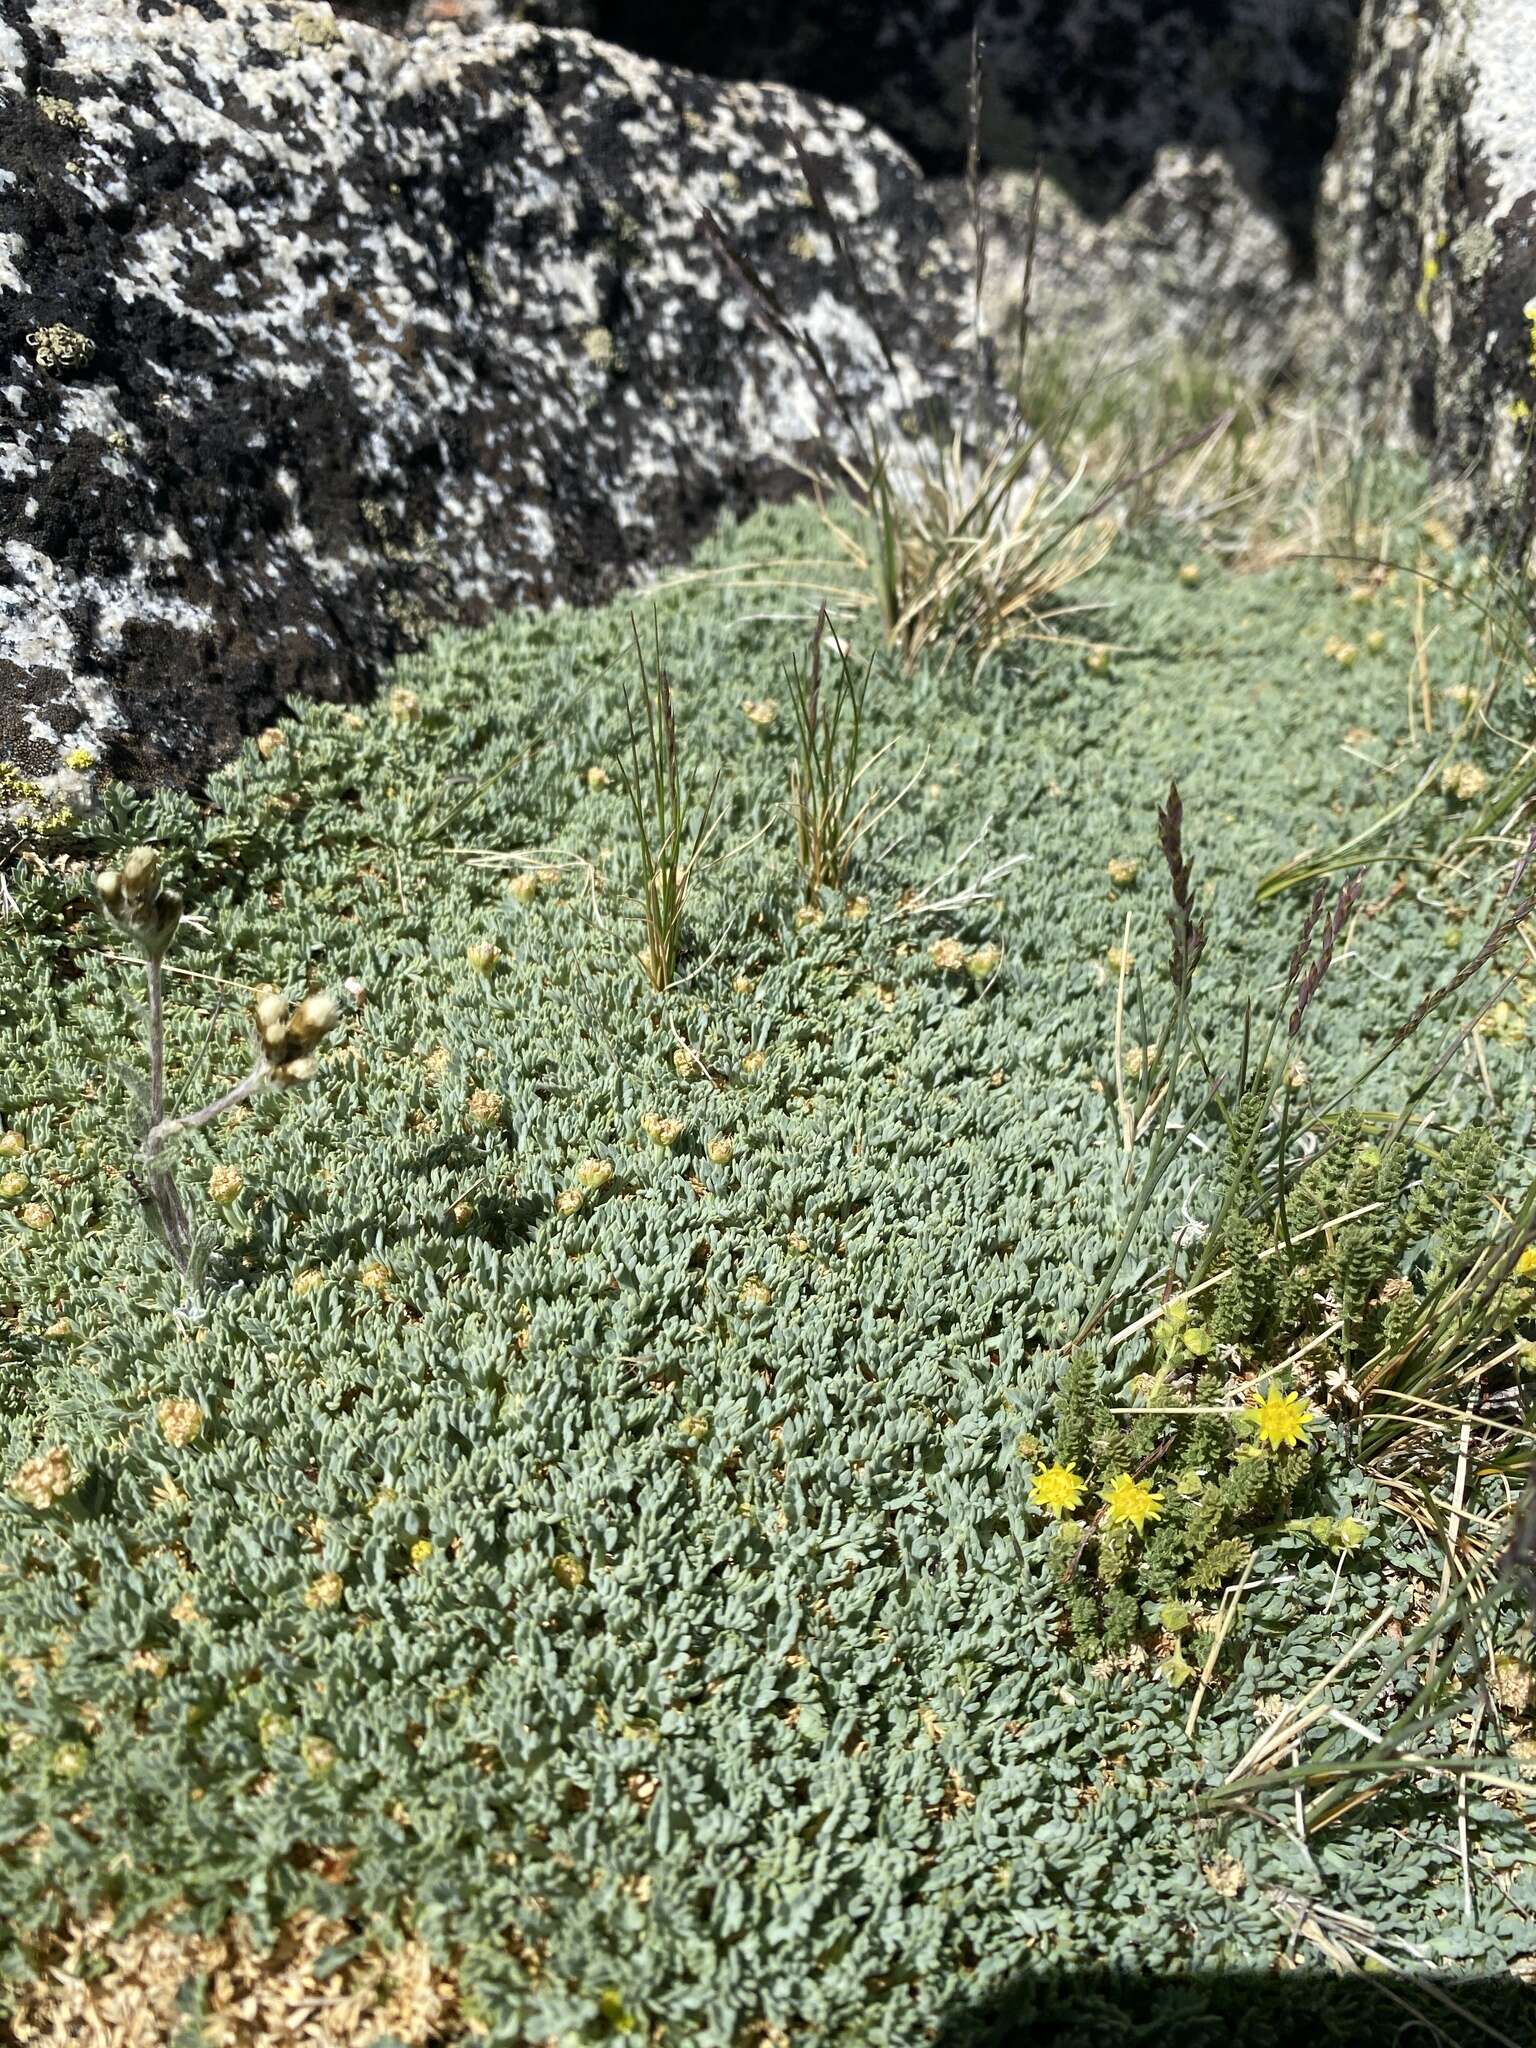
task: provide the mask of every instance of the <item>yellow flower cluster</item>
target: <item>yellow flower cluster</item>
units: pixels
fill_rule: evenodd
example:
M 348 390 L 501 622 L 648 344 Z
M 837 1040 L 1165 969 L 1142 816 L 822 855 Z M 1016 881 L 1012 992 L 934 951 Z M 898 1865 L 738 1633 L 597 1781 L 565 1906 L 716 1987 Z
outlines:
M 10 1491 L 26 1505 L 39 1512 L 45 1511 L 64 1498 L 73 1490 L 76 1480 L 68 1450 L 54 1445 L 25 1460 L 11 1477 Z

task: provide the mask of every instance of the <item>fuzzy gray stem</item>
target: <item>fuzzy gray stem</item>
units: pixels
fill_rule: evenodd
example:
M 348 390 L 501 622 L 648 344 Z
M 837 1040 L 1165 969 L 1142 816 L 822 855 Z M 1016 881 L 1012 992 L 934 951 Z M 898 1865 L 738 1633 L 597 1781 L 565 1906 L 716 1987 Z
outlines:
M 265 1062 L 259 1062 L 246 1077 L 223 1095 L 198 1110 L 178 1117 L 162 1118 L 153 1125 L 145 1140 L 144 1155 L 147 1163 L 152 1163 L 165 1143 L 180 1132 L 204 1127 L 222 1114 L 249 1099 L 269 1079 L 269 1070 Z
M 148 1003 L 149 1075 L 149 1119 L 151 1130 L 160 1124 L 164 1116 L 164 1034 L 163 1011 L 163 966 L 160 956 L 151 953 L 146 959 Z

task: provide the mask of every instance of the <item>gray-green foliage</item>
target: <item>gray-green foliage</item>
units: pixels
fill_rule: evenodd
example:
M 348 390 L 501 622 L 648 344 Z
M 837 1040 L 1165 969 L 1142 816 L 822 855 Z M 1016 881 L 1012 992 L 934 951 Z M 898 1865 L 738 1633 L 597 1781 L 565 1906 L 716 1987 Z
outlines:
M 1234 1832 L 1255 1881 L 1235 1900 L 1205 1884 L 1189 1798 L 1247 1746 L 1256 1699 L 1314 1678 L 1365 1615 L 1411 1606 L 1416 1549 L 1384 1517 L 1323 1608 L 1336 1560 L 1281 1536 L 1193 1740 L 1152 1670 L 1092 1670 L 1070 1652 L 1018 1435 L 1049 1424 L 1064 1340 L 1086 1311 L 1129 1203 L 1113 1093 L 1113 946 L 1129 905 L 1137 953 L 1162 959 L 1153 807 L 1176 768 L 1210 901 L 1209 989 L 1227 1016 L 1290 945 L 1284 915 L 1251 913 L 1252 877 L 1362 792 L 1360 761 L 1323 743 L 1370 711 L 1391 729 L 1396 671 L 1338 679 L 1319 652 L 1338 600 L 1311 569 L 1184 591 L 1150 541 L 1100 585 L 1126 653 L 1097 678 L 1065 647 L 984 685 L 877 668 L 866 721 L 911 795 L 818 923 L 803 924 L 783 798 L 791 732 L 742 719 L 742 691 L 766 697 L 810 624 L 725 588 L 668 601 L 662 634 L 689 746 L 723 769 L 721 855 L 690 894 L 691 976 L 664 1006 L 636 975 L 635 863 L 619 791 L 589 784 L 622 743 L 622 611 L 521 618 L 445 640 L 404 672 L 420 716 L 305 709 L 267 762 L 250 753 L 219 779 L 212 805 L 112 798 L 83 860 L 151 836 L 200 917 L 172 976 L 170 1073 L 237 1074 L 250 986 L 362 983 L 364 1000 L 315 1084 L 182 1157 L 188 1186 L 232 1163 L 246 1193 L 198 1220 L 216 1234 L 204 1319 L 191 1322 L 130 1185 L 133 1107 L 117 1067 L 136 1037 L 131 979 L 102 949 L 80 871 L 20 869 L 1 1002 L 0 1102 L 53 1227 L 0 1215 L 0 1445 L 7 1473 L 38 1446 L 66 1446 L 80 1484 L 54 1509 L 0 1505 L 0 1721 L 0 1912 L 9 1970 L 25 1969 L 27 1931 L 106 1892 L 131 1914 L 178 1899 L 204 1918 L 238 1908 L 265 1930 L 304 1900 L 414 1925 L 452 1953 L 499 2042 L 589 2027 L 608 1988 L 672 2040 L 731 2045 L 759 2018 L 802 2040 L 897 2042 L 1031 1962 L 1269 1963 L 1280 1935 L 1260 1879 L 1324 1886 L 1436 1956 L 1502 1960 L 1532 1946 L 1510 1817 L 1472 1791 L 1478 1853 L 1512 1874 L 1462 1926 L 1450 1802 L 1424 1801 L 1309 1867 L 1280 1834 Z M 1437 927 L 1411 902 L 1370 929 L 1369 969 L 1317 1025 L 1318 1066 L 1389 1027 L 1440 957 Z M 939 876 L 991 819 L 983 858 L 1029 856 L 973 909 L 918 925 L 897 911 L 903 889 Z M 809 551 L 815 522 L 777 513 L 720 542 L 716 561 Z M 1007 948 L 986 988 L 930 958 L 939 936 Z M 1124 1278 L 1158 1264 L 1190 1191 L 1175 1175 Z M 521 904 L 485 852 L 560 870 Z M 178 1448 L 156 1419 L 164 1398 L 196 1402 L 203 1428 Z M 566 1215 L 557 1200 L 593 1155 L 616 1175 Z M 315 1848 L 356 1848 L 345 1886 L 325 1881 Z M 1114 896 L 1105 861 L 1131 854 L 1144 880 Z M 641 1134 L 647 1111 L 684 1123 L 671 1150 Z M 503 957 L 485 976 L 464 956 L 488 940 Z

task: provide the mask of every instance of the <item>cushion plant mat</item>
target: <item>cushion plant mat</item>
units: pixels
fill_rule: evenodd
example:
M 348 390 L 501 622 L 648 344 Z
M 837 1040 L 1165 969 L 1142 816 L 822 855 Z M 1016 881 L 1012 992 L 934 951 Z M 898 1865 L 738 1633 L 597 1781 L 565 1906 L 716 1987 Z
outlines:
M 57 1444 L 79 1483 L 53 1508 L 1 1507 L 0 1923 L 12 1989 L 36 1970 L 44 1931 L 102 1908 L 211 1931 L 236 1914 L 259 1946 L 301 1912 L 423 1944 L 455 1969 L 463 2012 L 505 2043 L 637 2034 L 698 2043 L 1010 2039 L 1026 2023 L 1065 2039 L 1214 2038 L 1246 1985 L 1254 2039 L 1291 2039 L 1268 1997 L 1278 1957 L 1314 1965 L 1307 2023 L 1326 2039 L 1335 1981 L 1297 1928 L 1301 1900 L 1354 1916 L 1383 1954 L 1469 2000 L 1536 1947 L 1536 1886 L 1517 1816 L 1474 1783 L 1466 1801 L 1474 1915 L 1466 1915 L 1455 1794 L 1406 1783 L 1301 1847 L 1288 1791 L 1256 1815 L 1201 1820 L 1193 1805 L 1384 1606 L 1408 1627 L 1438 1591 L 1440 1562 L 1337 1455 L 1316 1500 L 1371 1532 L 1344 1560 L 1295 1533 L 1265 1543 L 1196 1722 L 1145 1651 L 1091 1666 L 1070 1651 L 1019 1438 L 1049 1431 L 1065 1345 L 1103 1276 L 1133 1199 L 1114 1083 L 1118 947 L 1135 956 L 1123 1041 L 1167 1011 L 1165 896 L 1154 809 L 1176 774 L 1209 944 L 1197 978 L 1201 1027 L 1217 1061 L 1235 1061 L 1244 1003 L 1273 1007 L 1305 898 L 1254 906 L 1256 878 L 1293 853 L 1334 845 L 1409 788 L 1435 741 L 1411 740 L 1412 607 L 1389 585 L 1360 613 L 1323 564 L 1179 579 L 1189 537 L 1127 541 L 1084 589 L 1083 634 L 1118 650 L 1102 673 L 1077 644 L 1034 645 L 982 674 L 875 662 L 866 735 L 888 798 L 845 895 L 803 920 L 785 804 L 794 737 L 783 664 L 806 650 L 812 597 L 754 583 L 745 564 L 826 552 L 813 514 L 780 509 L 724 534 L 638 624 L 661 635 L 686 765 L 721 817 L 689 902 L 682 985 L 662 1003 L 637 972 L 637 842 L 617 772 L 636 664 L 628 608 L 517 617 L 439 639 L 370 713 L 310 707 L 219 776 L 207 803 L 109 789 L 76 845 L 10 873 L 0 1100 L 51 1228 L 0 1214 L 0 1430 L 6 1470 Z M 356 985 L 346 1027 L 311 1088 L 267 1096 L 183 1146 L 179 1164 L 208 1256 L 195 1305 L 147 1226 L 133 1180 L 143 1056 L 140 973 L 90 905 L 91 868 L 149 837 L 190 899 L 169 982 L 171 1083 L 199 1102 L 244 1071 L 251 988 Z M 1341 1082 L 1479 934 L 1413 888 L 1355 924 L 1297 1048 L 1315 1094 Z M 1139 1314 L 1202 1213 L 1208 1143 L 1184 1149 L 1121 1274 Z M 1512 1146 L 1529 1128 L 1529 1063 L 1495 1042 L 1485 1065 Z M 1471 658 L 1473 621 L 1437 592 L 1436 680 Z M 1452 1120 L 1489 1112 L 1482 1076 L 1454 1061 L 1436 1100 Z M 1407 2020 L 1365 1979 L 1336 2036 Z M 168 1398 L 202 1412 L 191 1438 L 158 1419 Z M 1386 636 L 1346 669 L 1324 644 Z M 940 963 L 1001 946 L 990 977 Z M 561 1203 L 593 1157 L 614 1177 Z M 641 1129 L 645 1114 L 682 1124 L 670 1147 Z M 242 1179 L 233 1201 L 208 1196 L 215 1167 Z

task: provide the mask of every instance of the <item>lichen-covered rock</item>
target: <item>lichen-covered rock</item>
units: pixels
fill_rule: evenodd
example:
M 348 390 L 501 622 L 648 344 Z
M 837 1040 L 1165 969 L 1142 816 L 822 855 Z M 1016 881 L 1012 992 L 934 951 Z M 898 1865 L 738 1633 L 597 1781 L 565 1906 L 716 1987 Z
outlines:
M 1361 24 L 1359 63 L 1325 181 L 1321 233 L 1321 303 L 1331 309 L 1337 354 L 1365 412 L 1431 451 L 1437 472 L 1469 522 L 1519 548 L 1536 532 L 1536 487 L 1529 454 L 1536 406 L 1536 19 L 1527 0 L 1368 0 Z
M 1151 174 L 1158 152 L 1169 145 L 1224 153 L 1247 192 L 1263 201 L 1305 251 L 1320 172 L 1348 80 L 1358 0 L 982 0 L 731 0 L 672 0 L 644 7 L 631 0 L 586 0 L 597 32 L 649 55 L 720 76 L 777 80 L 858 106 L 937 171 L 954 171 L 964 157 L 971 35 L 978 24 L 983 38 L 986 112 L 982 140 L 989 161 L 998 168 L 1029 167 L 1039 159 L 1083 208 L 1103 218 Z
M 1148 179 L 1108 221 L 1097 221 L 1049 179 L 1042 183 L 1030 273 L 1030 321 L 1037 336 L 1079 347 L 1086 368 L 1098 357 L 1122 363 L 1178 346 L 1261 384 L 1287 368 L 1301 347 L 1312 300 L 1289 239 L 1273 218 L 1244 193 L 1222 155 L 1169 148 L 1161 153 Z M 983 181 L 983 321 L 1004 346 L 1016 334 L 1035 183 L 1027 174 L 1004 171 Z M 969 200 L 959 180 L 937 189 L 958 246 L 967 247 Z
M 908 159 L 857 116 L 773 88 L 713 85 L 572 34 L 510 23 L 480 35 L 390 38 L 313 6 L 260 0 L 0 0 L 0 757 L 45 776 L 81 746 L 125 776 L 191 780 L 294 693 L 357 695 L 434 617 L 475 617 L 512 602 L 591 598 L 684 546 L 721 510 L 777 488 L 828 424 L 828 406 L 790 347 L 768 334 L 700 220 L 707 205 L 797 323 L 814 335 L 855 411 L 883 412 L 941 384 L 959 289 Z M 858 306 L 809 199 L 809 162 L 866 281 Z M 871 309 L 897 347 L 898 391 L 864 312 Z

